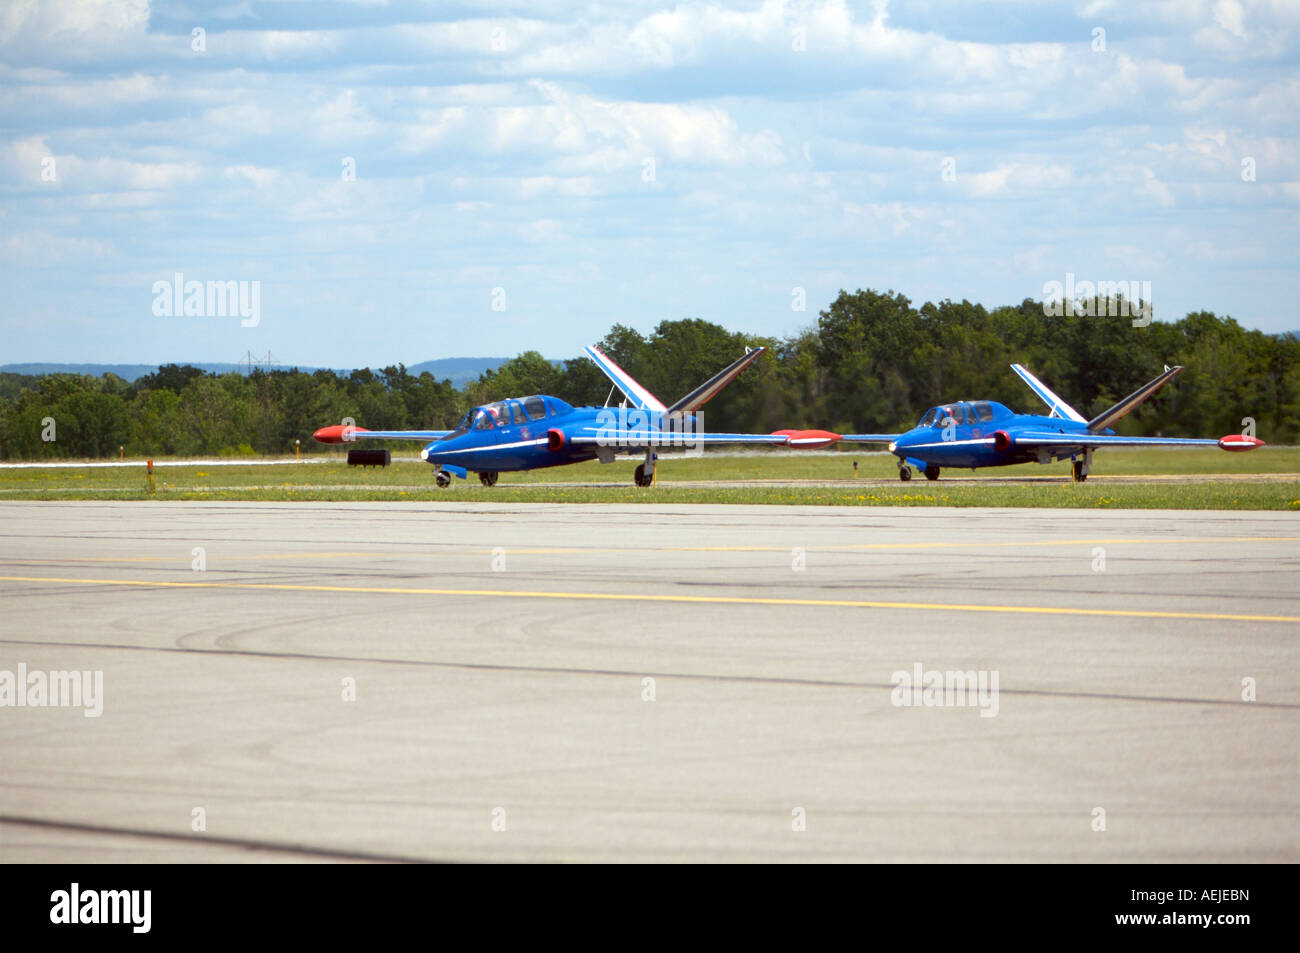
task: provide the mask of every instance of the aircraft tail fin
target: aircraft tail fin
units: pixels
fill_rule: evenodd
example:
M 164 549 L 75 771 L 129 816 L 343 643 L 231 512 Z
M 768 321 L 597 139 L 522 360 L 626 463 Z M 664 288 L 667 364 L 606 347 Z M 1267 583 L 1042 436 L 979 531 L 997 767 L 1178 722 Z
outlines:
M 1143 385 L 1143 386 L 1091 420 L 1087 422 L 1087 430 L 1094 432 L 1105 429 L 1125 416 L 1164 387 L 1167 383 L 1183 371 L 1183 366 L 1170 367 L 1166 365 L 1162 374 Z
M 692 412 L 697 410 L 714 397 L 767 350 L 765 346 L 755 348 L 746 348 L 746 353 L 735 361 L 681 398 L 668 408 L 668 412 Z
M 1049 416 L 1054 416 L 1081 422 L 1087 421 L 1084 417 L 1052 391 L 1023 366 L 1019 364 L 1012 364 L 1011 367 L 1025 382 L 1051 409 Z
M 587 346 L 584 350 L 591 359 L 611 380 L 638 409 L 662 412 L 668 410 L 663 403 L 615 362 L 594 346 Z

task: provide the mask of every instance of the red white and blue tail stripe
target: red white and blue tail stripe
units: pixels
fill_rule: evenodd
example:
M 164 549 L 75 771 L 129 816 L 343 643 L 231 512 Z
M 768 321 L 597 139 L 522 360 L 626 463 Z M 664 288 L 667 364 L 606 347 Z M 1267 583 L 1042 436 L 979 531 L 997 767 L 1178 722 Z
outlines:
M 584 348 L 588 355 L 638 409 L 664 412 L 668 409 L 663 403 L 615 362 L 592 345 Z
M 1016 374 L 1047 404 L 1051 411 L 1050 416 L 1058 417 L 1086 424 L 1086 419 L 1051 390 L 1022 365 L 1014 363 L 1010 366 Z

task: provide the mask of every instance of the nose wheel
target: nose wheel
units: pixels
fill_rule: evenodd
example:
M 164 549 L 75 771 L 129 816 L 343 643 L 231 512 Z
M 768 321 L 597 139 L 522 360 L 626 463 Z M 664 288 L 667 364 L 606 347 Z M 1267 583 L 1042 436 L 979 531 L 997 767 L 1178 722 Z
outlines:
M 479 472 L 479 478 L 482 485 L 486 487 L 492 487 L 498 482 L 499 474 L 495 471 Z
M 451 484 L 451 475 L 444 471 L 438 471 L 435 476 L 436 485 L 440 488 L 445 488 Z
M 910 466 L 904 465 L 899 467 L 899 479 L 905 482 L 912 480 L 912 472 Z

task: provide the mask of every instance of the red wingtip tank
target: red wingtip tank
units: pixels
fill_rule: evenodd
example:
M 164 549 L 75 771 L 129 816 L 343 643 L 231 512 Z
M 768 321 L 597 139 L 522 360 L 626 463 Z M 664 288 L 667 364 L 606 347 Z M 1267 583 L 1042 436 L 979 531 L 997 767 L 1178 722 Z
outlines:
M 1255 437 L 1244 434 L 1230 434 L 1222 437 L 1218 440 L 1218 446 L 1225 451 L 1236 452 L 1245 452 L 1260 447 L 1265 446 L 1265 442 Z
M 351 441 L 346 437 L 357 434 L 362 434 L 368 432 L 365 428 L 356 427 L 348 425 L 333 425 L 318 429 L 313 435 L 316 441 L 325 444 L 338 444 Z
M 830 445 L 840 440 L 842 435 L 824 430 L 799 430 L 787 429 L 773 432 L 773 435 L 786 437 L 786 446 L 798 449 L 819 449 Z

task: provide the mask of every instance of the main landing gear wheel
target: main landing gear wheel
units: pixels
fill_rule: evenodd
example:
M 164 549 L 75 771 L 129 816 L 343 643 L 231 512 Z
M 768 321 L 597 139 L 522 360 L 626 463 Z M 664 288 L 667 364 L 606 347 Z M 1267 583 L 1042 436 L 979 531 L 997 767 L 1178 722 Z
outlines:
M 438 487 L 445 488 L 451 484 L 451 478 L 450 474 L 444 471 L 438 471 L 435 477 L 435 481 Z
M 899 478 L 903 481 L 910 481 L 912 477 L 911 467 L 904 466 L 899 468 Z
M 479 478 L 482 485 L 486 487 L 492 487 L 497 483 L 499 476 L 498 472 L 493 471 L 479 472 Z
M 940 467 L 935 464 L 928 464 L 924 472 L 927 479 L 931 481 L 938 480 L 940 473 Z
M 1080 483 L 1085 482 L 1087 478 L 1087 473 L 1084 468 L 1084 462 L 1080 460 L 1073 461 L 1073 480 Z
M 653 479 L 652 475 L 646 473 L 644 465 L 638 465 L 634 472 L 634 478 L 635 484 L 639 487 L 649 487 Z

